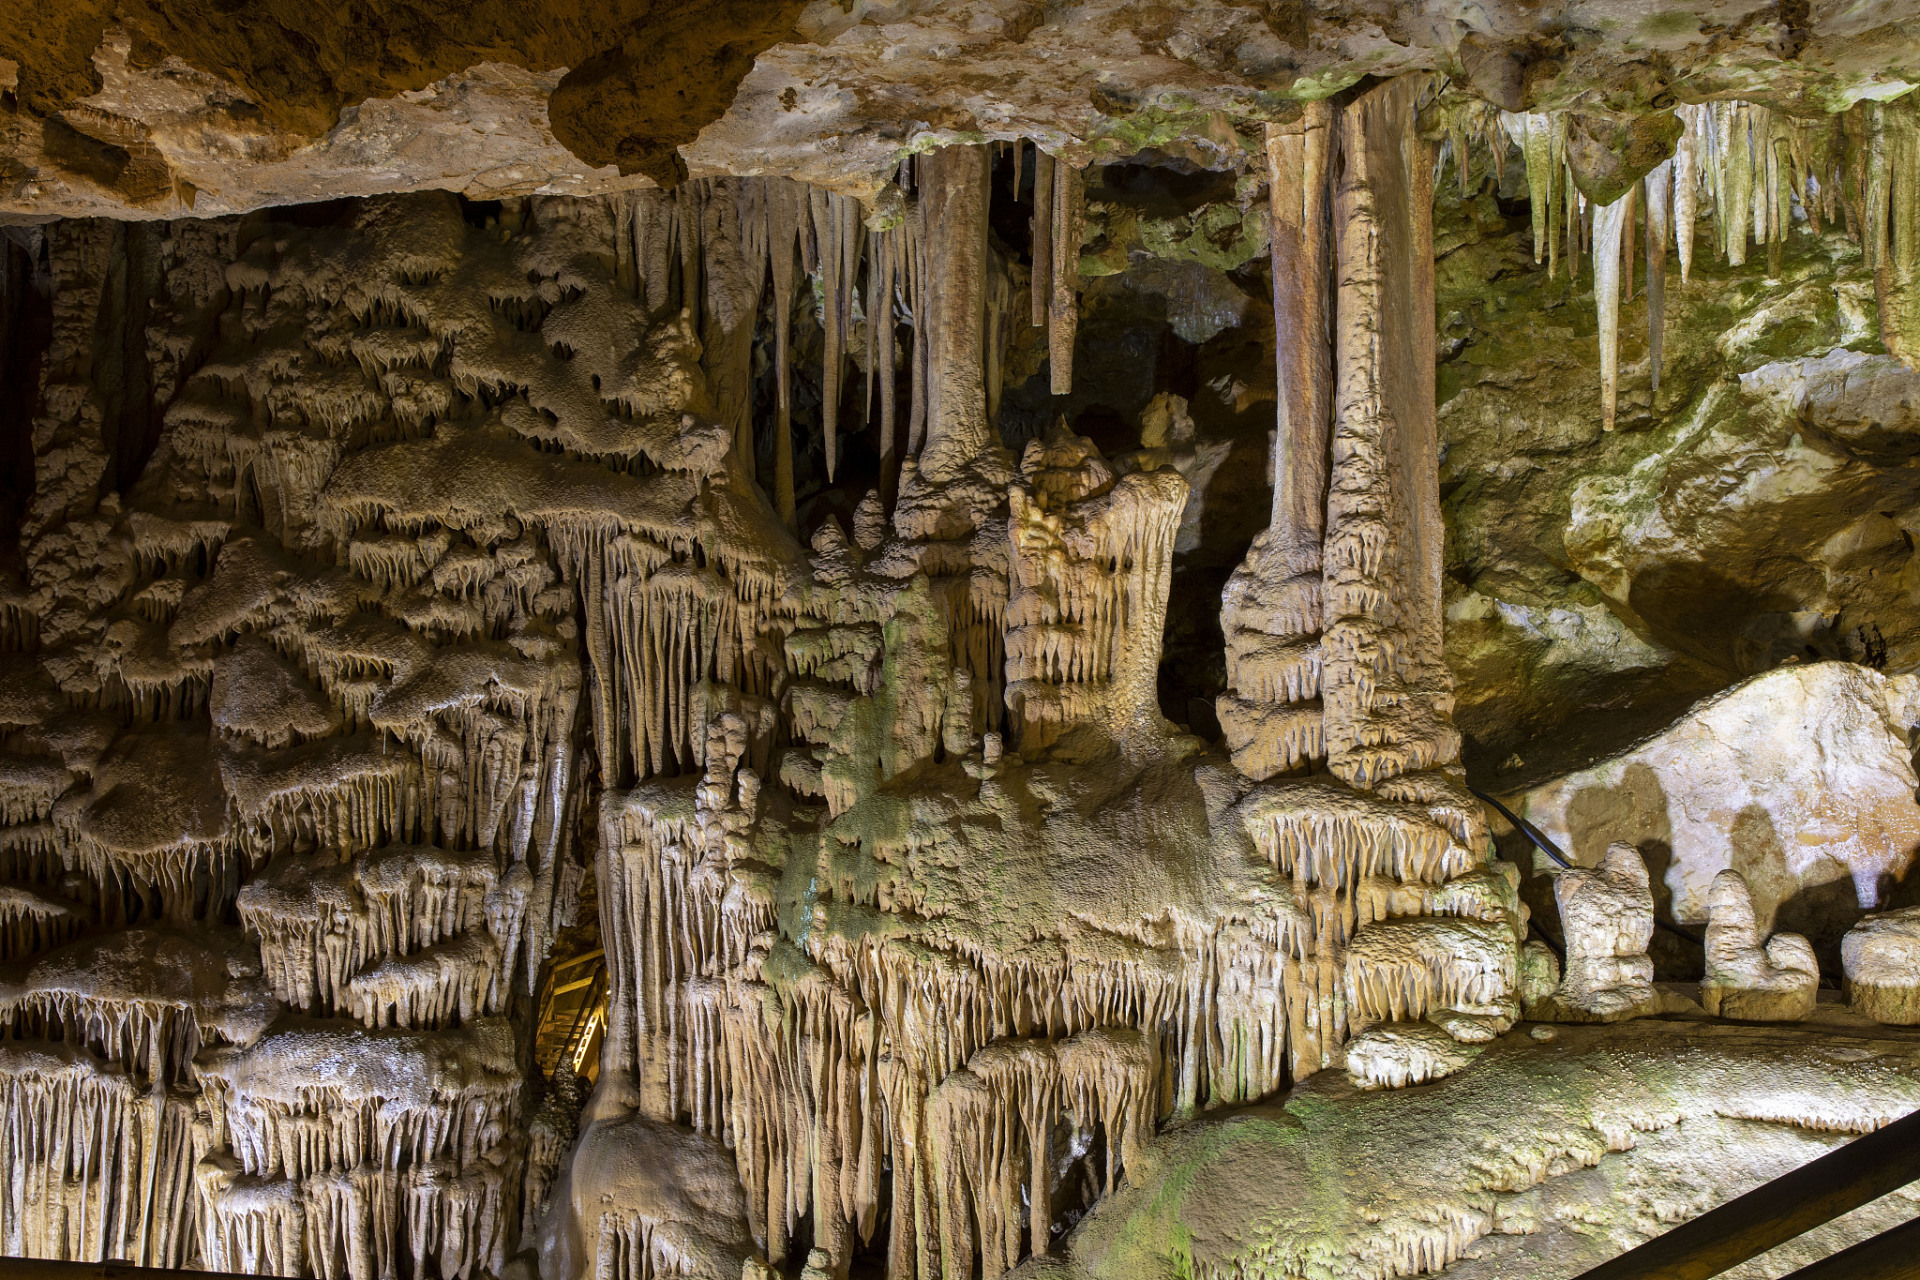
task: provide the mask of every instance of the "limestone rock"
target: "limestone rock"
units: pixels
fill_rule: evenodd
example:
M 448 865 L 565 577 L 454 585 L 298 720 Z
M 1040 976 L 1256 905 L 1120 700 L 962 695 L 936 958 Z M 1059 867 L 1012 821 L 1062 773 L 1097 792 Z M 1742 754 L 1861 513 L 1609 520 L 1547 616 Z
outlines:
M 592 1274 L 595 1257 L 635 1251 L 648 1258 L 671 1259 L 674 1272 L 694 1280 L 737 1280 L 751 1274 L 757 1256 L 733 1160 L 716 1139 L 636 1116 L 586 1126 L 554 1198 L 569 1197 L 569 1203 L 555 1205 L 555 1221 L 541 1241 L 541 1273 L 572 1278 Z
M 1790 927 L 1830 954 L 1861 911 L 1881 905 L 1884 890 L 1906 878 L 1920 835 L 1920 805 L 1908 734 L 1920 723 L 1919 682 L 1841 661 L 1780 667 L 1699 704 L 1671 727 L 1615 757 L 1546 783 L 1523 795 L 1514 809 L 1578 862 L 1589 862 L 1612 842 L 1630 842 L 1659 860 L 1658 897 L 1670 898 L 1672 918 L 1684 926 L 1704 925 L 1715 877 L 1731 867 L 1747 882 L 1760 932 Z M 1536 872 L 1548 870 L 1538 853 L 1530 855 Z
M 1463 198 L 1450 180 L 1436 186 L 1436 266 L 1449 580 L 1447 646 L 1470 767 L 1514 791 L 1620 751 L 1676 720 L 1693 702 L 1789 661 L 1837 657 L 1910 673 L 1920 652 L 1911 601 L 1916 569 L 1908 536 L 1917 517 L 1911 454 L 1913 373 L 1873 347 L 1875 276 L 1815 203 L 1823 231 L 1795 222 L 1777 268 L 1723 263 L 1702 229 L 1689 280 L 1671 281 L 1664 294 L 1663 377 L 1653 392 L 1642 245 L 1619 307 L 1617 431 L 1604 432 L 1587 259 L 1564 288 L 1540 289 L 1533 251 L 1544 233 L 1500 212 L 1528 194 L 1522 167 L 1510 159 L 1502 182 L 1476 145 L 1472 192 Z
M 1456 1266 L 1485 1280 L 1573 1280 L 1630 1242 L 1659 1233 L 1837 1145 L 1848 1134 L 1870 1131 L 1920 1106 L 1920 1065 L 1914 1044 L 1892 1038 L 1855 1042 L 1869 1057 L 1837 1057 L 1828 1032 L 1800 1026 L 1735 1027 L 1678 1021 L 1638 1021 L 1608 1026 L 1559 1027 L 1551 1042 L 1510 1034 L 1486 1047 L 1469 1069 L 1415 1090 L 1360 1091 L 1333 1073 L 1313 1078 L 1282 1099 L 1202 1118 L 1157 1137 L 1119 1195 L 1094 1210 L 1049 1263 L 1029 1263 L 1020 1280 L 1065 1272 L 1082 1280 L 1163 1279 L 1200 1272 L 1314 1276 L 1452 1274 Z M 1796 1242 L 1794 1257 L 1808 1262 L 1913 1215 L 1914 1201 L 1888 1204 L 1884 1218 L 1842 1223 L 1825 1239 Z M 1687 1190 L 1649 1206 L 1644 1187 Z M 1553 1248 L 1530 1268 L 1529 1247 Z
M 1448 1030 L 1429 1021 L 1376 1024 L 1350 1040 L 1346 1052 L 1347 1075 L 1358 1086 L 1369 1089 L 1395 1089 L 1439 1079 L 1461 1070 L 1479 1054 L 1480 1046 L 1461 1042 Z
M 1852 910 L 1909 870 L 1919 694 L 1909 645 L 1917 382 L 1870 351 L 1873 280 L 1890 351 L 1912 355 L 1920 113 L 1849 100 L 1893 91 L 1907 27 L 1788 12 L 1698 32 L 1709 0 L 1590 39 L 1513 0 L 1450 32 L 1404 6 L 771 0 L 581 0 L 446 16 L 413 0 L 361 0 L 352 31 L 295 5 L 246 31 L 202 0 L 76 0 L 50 20 L 0 30 L 0 218 L 101 211 L 0 237 L 0 724 L 0 1186 L 0 1239 L 12 1254 L 336 1277 L 555 1278 L 998 1277 L 1016 1269 L 1273 1276 L 1432 1271 L 1527 1223 L 1577 1165 L 1653 1180 L 1591 1219 L 1625 1235 L 1816 1143 L 1740 1125 L 1867 1130 L 1920 1098 L 1912 1045 L 1815 1028 L 1551 1026 L 1673 1011 L 1654 983 L 1653 919 L 1701 876 L 1713 1008 L 1748 1020 L 1803 1011 L 1814 971 L 1807 945 L 1765 932 L 1823 852 Z M 1783 664 L 1561 792 L 1522 801 L 1586 864 L 1554 882 L 1568 961 L 1534 943 L 1517 868 L 1497 858 L 1463 758 L 1447 626 L 1488 745 L 1539 737 L 1594 705 L 1641 715 Z M 1695 1121 L 1740 1173 L 1613 1157 Z M 1651 256 L 1641 365 L 1633 179 L 1644 172 Z M 1665 229 L 1692 291 L 1663 327 Z M 1904 1010 L 1906 989 L 1862 962 L 1856 996 Z
M 1920 906 L 1867 916 L 1848 932 L 1842 945 L 1848 996 L 1855 1010 L 1879 1022 L 1892 1025 L 1920 1025 Z
M 1653 905 L 1646 864 L 1633 845 L 1615 842 L 1595 869 L 1577 868 L 1562 872 L 1553 886 L 1566 942 L 1565 974 L 1547 1006 L 1557 1021 L 1612 1022 L 1643 1016 L 1660 1009 L 1660 995 L 1652 986 L 1653 964 L 1647 950 L 1653 934 Z
M 1561 969 L 1559 958 L 1547 944 L 1536 939 L 1528 941 L 1522 948 L 1519 972 L 1519 994 L 1525 1016 L 1534 1019 L 1537 1010 L 1543 1010 L 1561 983 Z
M 1796 934 L 1778 933 L 1763 942 L 1756 927 L 1750 893 L 1741 874 L 1730 868 L 1716 875 L 1709 894 L 1709 918 L 1705 936 L 1705 973 L 1701 986 L 1701 1003 L 1708 1014 L 1750 1021 L 1789 1022 L 1802 1020 L 1813 1014 L 1819 981 L 1818 964 L 1806 939 Z
M 54 33 L 30 24 L 0 46 L 23 126 L 7 137 L 8 213 L 161 216 L 257 208 L 273 202 L 438 187 L 475 194 L 608 190 L 636 171 L 668 184 L 682 175 L 776 172 L 871 195 L 906 151 L 957 140 L 1035 138 L 1077 163 L 1160 147 L 1190 162 L 1222 166 L 1259 147 L 1228 118 L 1277 116 L 1368 75 L 1460 71 L 1477 92 L 1509 109 L 1561 109 L 1603 98 L 1621 114 L 1588 130 L 1624 130 L 1631 142 L 1598 147 L 1615 179 L 1647 162 L 1640 140 L 1670 77 L 1708 96 L 1761 89 L 1802 108 L 1833 109 L 1900 90 L 1889 69 L 1913 64 L 1916 40 L 1899 7 L 1801 25 L 1767 19 L 1726 31 L 1709 0 L 1674 0 L 1654 23 L 1595 24 L 1577 45 L 1561 39 L 1558 19 L 1519 0 L 1483 5 L 1465 39 L 1412 4 L 1272 9 L 1215 0 L 1165 10 L 1112 0 L 1047 11 L 1013 0 L 711 4 L 576 0 L 527 17 L 511 6 L 452 21 L 428 4 L 382 0 L 351 25 L 292 9 L 262 33 L 217 7 L 83 2 Z M 1650 50 L 1661 60 L 1662 80 L 1642 74 Z

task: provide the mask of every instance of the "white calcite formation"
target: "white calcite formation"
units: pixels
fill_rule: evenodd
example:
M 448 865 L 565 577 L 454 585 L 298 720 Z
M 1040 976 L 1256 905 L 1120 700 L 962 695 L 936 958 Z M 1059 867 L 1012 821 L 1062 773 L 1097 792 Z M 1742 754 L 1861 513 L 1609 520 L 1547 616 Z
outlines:
M 1844 938 L 1842 949 L 1848 999 L 1855 1010 L 1878 1022 L 1894 1025 L 1920 1025 L 1920 908 L 1906 908 L 1864 917 Z
M 1874 1042 L 1862 1082 L 1840 1086 L 1809 1031 L 1681 1027 L 1682 1056 L 1618 1028 L 1508 1035 L 1520 1017 L 1613 1023 L 1656 1012 L 1649 866 L 1593 797 L 1668 797 L 1676 911 L 1707 922 L 1707 1012 L 1754 1022 L 1806 1017 L 1818 978 L 1809 944 L 1769 924 L 1797 883 L 1750 884 L 1725 865 L 1806 796 L 1850 797 L 1791 832 L 1861 892 L 1911 859 L 1913 680 L 1835 664 L 1773 674 L 1525 806 L 1582 864 L 1556 881 L 1565 971 L 1542 944 L 1463 771 L 1443 630 L 1433 181 L 1480 147 L 1522 164 L 1549 267 L 1598 252 L 1605 398 L 1619 400 L 1618 312 L 1636 197 L 1686 270 L 1702 191 L 1730 260 L 1827 198 L 1832 142 L 1742 104 L 1687 115 L 1684 149 L 1636 196 L 1588 209 L 1564 110 L 1506 114 L 1412 73 L 1431 53 L 1303 46 L 1331 92 L 1357 58 L 1380 74 L 1303 106 L 1266 102 L 1259 165 L 1226 113 L 1248 84 L 1128 143 L 1172 167 L 1237 166 L 1232 227 L 1262 226 L 1275 287 L 1274 501 L 1222 596 L 1221 746 L 1163 712 L 1163 649 L 1181 556 L 1201 549 L 1205 485 L 1227 453 L 1187 450 L 1193 400 L 1162 391 L 1140 449 L 1115 448 L 1087 407 L 1105 259 L 1082 250 L 1117 224 L 1085 70 L 1062 68 L 1047 131 L 947 125 L 955 146 L 894 145 L 871 172 L 820 159 L 822 183 L 705 171 L 664 193 L 609 174 L 469 175 L 466 201 L 438 191 L 236 218 L 56 223 L 0 246 L 34 261 L 48 328 L 23 445 L 19 554 L 0 590 L 0 1236 L 8 1255 L 354 1280 L 846 1278 L 965 1280 L 1057 1266 L 1149 1276 L 1167 1259 L 1111 1223 L 1147 1223 L 1220 1171 L 1182 1144 L 1257 1140 L 1278 1172 L 1181 1247 L 1186 1276 L 1395 1276 L 1443 1267 L 1522 1210 L 1501 1200 L 1696 1118 L 1865 1131 L 1913 1105 L 1910 1053 Z M 606 963 L 595 1081 L 535 1080 L 537 999 L 555 947 L 592 958 Z M 1899 915 L 1870 919 L 1845 944 L 1855 1006 L 1899 1022 L 1920 976 Z M 878 28 L 901 24 L 896 81 L 917 84 L 933 11 L 888 24 L 812 8 L 815 46 L 765 63 L 837 65 Z M 1169 19 L 1166 55 L 1116 48 L 1110 93 L 1187 80 L 1191 14 Z M 499 70 L 434 87 L 453 127 L 549 75 Z M 767 96 L 759 79 L 692 155 L 721 156 Z M 196 101 L 180 100 L 176 128 L 143 142 L 183 174 Z M 1913 200 L 1877 189 L 1864 235 L 1882 245 Z M 798 93 L 765 133 L 807 168 Z M 1256 50 L 1280 38 L 1266 18 L 1202 7 Z M 104 94 L 160 91 L 123 57 L 103 63 Z M 1002 434 L 1045 363 L 1045 420 Z M 472 138 L 439 135 L 448 182 L 472 166 Z M 1826 707 L 1807 747 L 1780 709 Z M 1276 1215 L 1256 1233 L 1231 1220 L 1258 1199 Z M 517 154 L 549 144 L 544 128 L 503 138 Z M 1905 116 L 1858 116 L 1897 142 Z M 1261 1101 L 1300 1086 L 1297 1114 Z
M 1566 940 L 1565 965 L 1560 985 L 1547 1004 L 1556 1020 L 1583 1022 L 1614 1022 L 1658 1011 L 1662 1000 L 1652 984 L 1654 969 L 1648 949 L 1654 930 L 1654 910 L 1646 863 L 1633 845 L 1617 842 L 1611 845 L 1597 867 L 1568 869 L 1555 880 L 1554 891 Z
M 1820 946 L 1835 944 L 1861 910 L 1880 906 L 1883 889 L 1904 879 L 1920 839 L 1920 785 L 1907 739 L 1920 722 L 1920 682 L 1847 663 L 1823 662 L 1786 666 L 1751 679 L 1694 707 L 1668 729 L 1608 759 L 1538 786 L 1512 807 L 1576 861 L 1591 865 L 1613 841 L 1664 846 L 1672 855 L 1663 872 L 1674 920 L 1693 930 L 1707 924 L 1716 877 L 1729 868 L 1743 873 L 1762 932 L 1788 923 Z M 1535 870 L 1550 869 L 1544 855 L 1534 854 Z
M 1709 899 L 1709 920 L 1705 935 L 1705 970 L 1701 985 L 1701 1004 L 1709 1014 L 1745 1020 L 1789 1022 L 1803 1020 L 1814 1012 L 1820 977 L 1817 960 L 1808 941 L 1798 934 L 1780 933 L 1764 939 L 1757 929 L 1751 897 L 1744 877 L 1730 869 L 1717 875 Z

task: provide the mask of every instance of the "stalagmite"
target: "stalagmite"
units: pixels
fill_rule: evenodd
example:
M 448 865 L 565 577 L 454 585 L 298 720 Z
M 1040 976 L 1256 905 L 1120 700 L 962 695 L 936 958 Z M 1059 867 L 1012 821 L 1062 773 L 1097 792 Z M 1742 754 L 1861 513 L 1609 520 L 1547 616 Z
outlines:
M 1855 1011 L 1878 1022 L 1900 1026 L 1920 1024 L 1920 908 L 1910 907 L 1866 916 L 1848 931 L 1841 946 L 1848 1000 Z
M 1643 1016 L 1660 1010 L 1662 998 L 1652 985 L 1653 963 L 1646 951 L 1653 933 L 1653 906 L 1646 865 L 1637 848 L 1615 842 L 1597 868 L 1565 870 L 1555 881 L 1555 897 L 1566 938 L 1566 965 L 1561 984 L 1550 1003 L 1557 1020 L 1611 1022 Z
M 1705 940 L 1705 973 L 1701 986 L 1701 1004 L 1709 1014 L 1750 1021 L 1781 1022 L 1801 1021 L 1814 1012 L 1820 973 L 1811 945 L 1800 935 L 1780 932 L 1764 940 L 1757 927 L 1751 896 L 1745 880 L 1738 871 L 1729 868 L 1716 875 L 1709 897 L 1709 917 Z

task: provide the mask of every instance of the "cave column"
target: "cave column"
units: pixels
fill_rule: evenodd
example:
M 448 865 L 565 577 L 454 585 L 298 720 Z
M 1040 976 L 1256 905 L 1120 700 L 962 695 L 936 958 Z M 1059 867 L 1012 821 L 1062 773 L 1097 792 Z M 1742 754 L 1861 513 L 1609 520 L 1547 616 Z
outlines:
M 931 270 L 926 285 L 929 373 L 927 431 L 918 466 L 924 480 L 934 484 L 958 474 L 996 441 L 987 415 L 984 353 L 988 259 L 987 215 L 990 173 L 986 147 L 958 146 L 927 153 L 918 162 L 918 189 L 923 203 Z
M 904 461 L 893 521 L 903 556 L 927 571 L 947 622 L 953 666 L 970 675 L 973 709 L 968 735 L 996 727 L 1001 720 L 1005 662 L 1004 623 L 1008 597 L 1005 528 L 1012 463 L 988 415 L 985 351 L 991 259 L 988 240 L 989 156 L 984 146 L 957 146 L 916 157 L 915 178 L 924 261 L 916 268 L 917 344 L 926 350 L 925 428 L 914 454 Z
M 1223 594 L 1222 628 L 1226 641 L 1227 690 L 1217 701 L 1217 712 L 1236 767 L 1258 781 L 1325 755 L 1319 699 L 1322 553 L 1327 498 L 1329 418 L 1332 390 L 1331 306 L 1327 182 L 1335 109 L 1325 102 L 1308 104 L 1299 121 L 1267 127 L 1276 349 L 1277 416 L 1273 450 L 1273 502 L 1269 527 L 1259 534 Z
M 1373 89 L 1342 110 L 1339 125 L 1340 165 L 1334 185 L 1335 292 L 1333 455 L 1325 538 L 1323 699 L 1329 768 L 1345 781 L 1360 788 L 1457 759 L 1459 739 L 1451 724 L 1452 684 L 1442 657 L 1441 583 L 1443 539 L 1438 487 L 1431 147 L 1417 136 L 1414 113 L 1423 78 L 1408 75 Z
M 1309 103 L 1296 127 L 1269 127 L 1267 139 L 1272 233 L 1271 250 L 1276 338 L 1277 418 L 1274 451 L 1274 488 L 1270 529 L 1276 541 L 1317 561 L 1325 525 L 1332 368 L 1329 322 L 1332 299 L 1328 255 L 1327 164 L 1333 112 L 1328 102 Z

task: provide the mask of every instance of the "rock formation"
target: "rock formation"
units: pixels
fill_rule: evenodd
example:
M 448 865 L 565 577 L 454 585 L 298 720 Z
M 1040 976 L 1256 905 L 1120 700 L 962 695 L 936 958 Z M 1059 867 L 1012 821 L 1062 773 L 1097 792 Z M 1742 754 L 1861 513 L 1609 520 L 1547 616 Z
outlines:
M 1920 909 L 1907 908 L 1868 916 L 1847 933 L 1842 945 L 1848 998 L 1853 1008 L 1874 1021 L 1892 1025 L 1912 1025 L 1920 1021 L 1920 982 L 1916 982 L 1916 957 L 1920 957 Z
M 1906 878 L 1911 857 L 1920 843 L 1920 788 L 1908 739 L 1920 720 L 1912 676 L 1887 677 L 1867 667 L 1837 663 L 1789 664 L 1702 702 L 1665 730 L 1607 759 L 1544 783 L 1523 795 L 1515 811 L 1577 861 L 1590 864 L 1613 842 L 1626 842 L 1659 860 L 1656 896 L 1673 921 L 1693 931 L 1708 925 L 1718 876 L 1729 869 L 1743 876 L 1762 935 L 1781 927 L 1806 936 L 1837 973 L 1840 934 Z M 1551 872 L 1552 863 L 1517 837 L 1505 837 L 1502 846 L 1535 872 Z M 1823 798 L 1846 795 L 1844 806 Z
M 1709 900 L 1709 921 L 1705 938 L 1705 972 L 1701 988 L 1703 1006 L 1709 1014 L 1751 1021 L 1797 1022 L 1813 1014 L 1820 977 L 1817 961 L 1805 937 L 1780 932 L 1764 940 L 1757 930 L 1751 897 L 1745 879 L 1730 868 L 1716 876 Z
M 1568 869 L 1555 880 L 1555 896 L 1566 940 L 1565 966 L 1560 985 L 1550 1001 L 1556 1018 L 1569 1021 L 1614 1022 L 1658 1011 L 1660 999 L 1651 982 L 1655 971 L 1648 949 L 1654 930 L 1653 903 L 1646 864 L 1634 846 L 1616 841 L 1594 869 Z M 1709 982 L 1717 975 L 1710 967 Z
M 394 0 L 334 18 L 86 1 L 0 36 L 0 808 L 0 1238 L 8 1255 L 352 1280 L 960 1279 L 1059 1269 L 1140 1277 L 1472 1274 L 1591 1261 L 1571 1221 L 1638 1238 L 1915 1105 L 1912 1047 L 1820 1005 L 1820 958 L 1872 1020 L 1911 1023 L 1916 691 L 1919 118 L 1907 87 L 1912 21 L 1791 10 L 1729 26 L 1704 3 L 1591 33 L 1526 4 L 1484 5 L 1471 21 L 1283 5 L 567 4 L 453 17 Z M 1721 1169 L 1688 1162 L 1690 1134 L 1735 1153 Z M 1492 830 L 1476 786 L 1518 811 Z

